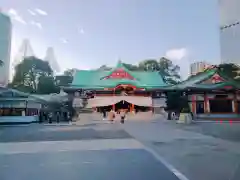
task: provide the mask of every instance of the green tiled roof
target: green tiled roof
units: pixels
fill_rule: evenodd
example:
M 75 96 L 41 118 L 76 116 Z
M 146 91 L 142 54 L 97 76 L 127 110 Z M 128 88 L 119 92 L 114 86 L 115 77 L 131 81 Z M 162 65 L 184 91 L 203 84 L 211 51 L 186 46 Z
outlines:
M 175 90 L 194 89 L 201 89 L 205 90 L 214 89 L 220 89 L 225 87 L 226 86 L 231 86 L 235 88 L 240 88 L 240 84 L 238 83 L 234 80 L 227 77 L 219 71 L 217 67 L 214 68 L 205 70 L 205 71 L 198 74 L 184 81 L 179 84 L 172 86 L 167 87 L 165 88 L 171 90 Z M 223 78 L 227 81 L 217 83 L 209 84 L 202 84 L 203 81 L 207 80 L 217 73 Z
M 157 72 L 134 71 L 130 71 L 124 67 L 124 66 L 120 61 L 117 66 L 113 69 L 111 71 L 97 70 L 80 70 L 76 72 L 71 85 L 72 88 L 87 88 L 96 89 L 111 88 L 115 87 L 120 84 L 130 84 L 139 88 L 145 88 L 147 89 L 164 87 L 168 85 L 163 81 L 163 80 L 162 76 Z M 134 77 L 134 80 L 126 79 L 102 79 L 107 76 L 108 76 L 113 72 L 119 68 L 123 68 L 127 73 Z

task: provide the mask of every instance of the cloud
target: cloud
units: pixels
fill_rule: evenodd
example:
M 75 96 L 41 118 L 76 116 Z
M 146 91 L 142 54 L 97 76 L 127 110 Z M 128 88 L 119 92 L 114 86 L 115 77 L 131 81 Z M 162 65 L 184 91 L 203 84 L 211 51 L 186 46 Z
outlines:
M 79 27 L 78 31 L 80 34 L 84 34 L 85 33 L 84 29 L 80 28 Z
M 165 55 L 166 57 L 167 58 L 168 58 L 172 60 L 180 60 L 187 56 L 187 49 L 185 48 L 181 48 L 177 49 L 171 49 L 167 51 Z
M 8 14 L 13 16 L 17 16 L 18 14 L 16 10 L 12 8 L 10 10 L 9 8 Z
M 27 24 L 25 20 L 21 17 L 15 9 L 11 8 L 12 9 L 9 9 L 8 13 L 12 19 L 22 24 Z
M 38 13 L 40 15 L 47 16 L 49 14 L 47 12 L 41 9 L 37 8 L 36 7 L 35 12 Z
M 32 15 L 32 16 L 36 16 L 36 13 L 33 11 L 29 9 L 28 10 L 27 9 L 28 13 Z
M 61 43 L 65 44 L 69 42 L 68 41 L 66 38 L 60 38 Z
M 42 24 L 38 22 L 32 21 L 31 20 L 30 24 L 39 28 L 39 29 L 43 29 Z

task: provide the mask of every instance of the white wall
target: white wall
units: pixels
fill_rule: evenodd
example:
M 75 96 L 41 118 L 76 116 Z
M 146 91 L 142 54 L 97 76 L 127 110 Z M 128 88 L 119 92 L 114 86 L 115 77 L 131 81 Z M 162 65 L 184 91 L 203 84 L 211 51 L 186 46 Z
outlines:
M 220 34 L 221 52 L 221 62 L 224 63 L 234 63 L 240 65 L 240 24 L 238 25 L 229 27 L 222 30 L 221 30 Z M 240 22 L 240 0 L 219 0 L 220 23 L 221 28 L 222 26 L 228 26 L 237 22 Z
M 0 61 L 1 59 L 4 63 L 2 67 L 0 67 L 0 86 L 3 86 L 7 84 L 9 80 L 10 61 L 11 47 L 11 37 L 12 27 L 11 22 L 9 17 L 5 15 L 0 12 Z

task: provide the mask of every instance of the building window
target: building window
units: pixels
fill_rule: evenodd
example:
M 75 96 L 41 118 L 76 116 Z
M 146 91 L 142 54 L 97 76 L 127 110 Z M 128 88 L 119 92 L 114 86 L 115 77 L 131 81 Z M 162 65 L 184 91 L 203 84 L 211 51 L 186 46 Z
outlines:
M 232 113 L 233 111 L 232 104 L 232 100 L 222 99 L 215 99 L 213 100 L 209 100 L 210 112 L 213 113 Z
M 197 114 L 201 114 L 204 113 L 204 101 L 197 101 L 196 104 L 196 112 Z

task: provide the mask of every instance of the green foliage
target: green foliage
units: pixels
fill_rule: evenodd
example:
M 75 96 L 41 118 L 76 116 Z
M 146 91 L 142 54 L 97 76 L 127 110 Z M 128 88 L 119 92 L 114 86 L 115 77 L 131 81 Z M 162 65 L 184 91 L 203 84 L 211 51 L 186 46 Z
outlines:
M 22 84 L 14 85 L 16 84 L 10 83 L 8 84 L 8 88 L 16 89 L 22 92 L 28 93 L 32 93 L 33 91 L 33 89 L 29 86 L 25 86 Z
M 180 111 L 185 108 L 185 109 L 189 109 L 190 112 L 188 101 L 187 96 L 183 96 L 182 92 L 178 91 L 174 91 L 176 92 L 167 92 L 167 100 L 166 102 L 167 106 L 167 110 Z
M 240 79 L 238 77 L 240 73 L 240 67 L 234 64 L 230 64 L 232 63 L 228 64 L 220 64 L 218 67 L 219 72 L 224 76 L 228 77 L 229 78 L 234 79 L 238 81 L 240 81 Z
M 56 92 L 56 88 L 53 88 L 55 85 L 52 74 L 53 72 L 48 62 L 42 60 L 36 57 L 32 56 L 31 57 L 27 57 L 19 64 L 15 67 L 15 74 L 12 82 L 9 86 L 24 92 L 35 93 L 52 93 Z
M 190 113 L 191 112 L 189 106 L 182 108 L 181 113 Z
M 178 111 L 180 110 L 181 102 L 181 92 L 177 92 L 179 91 L 175 92 L 167 92 L 167 101 L 166 99 L 167 109 L 170 110 L 174 110 Z
M 138 68 L 139 66 L 139 70 L 152 71 L 158 71 L 166 82 L 169 84 L 175 84 L 179 83 L 181 79 L 179 74 L 180 68 L 179 66 L 175 65 L 174 65 L 172 61 L 164 57 L 163 57 L 158 61 L 153 59 L 145 60 L 139 63 Z
M 102 65 L 102 66 L 97 69 L 99 70 L 110 71 L 112 68 L 105 65 Z
M 67 86 L 71 84 L 73 80 L 73 76 L 61 75 L 55 77 L 55 81 L 57 86 Z
M 37 90 L 37 94 L 43 94 L 58 93 L 60 92 L 60 88 L 55 85 L 55 82 L 54 77 L 50 76 L 40 76 L 38 80 L 39 80 L 38 83 Z
M 4 65 L 4 63 L 1 59 L 0 62 L 0 67 Z
M 125 63 L 122 64 L 129 70 L 132 71 L 137 71 L 141 69 L 136 65 L 129 64 Z
M 66 76 L 71 76 L 72 77 L 73 76 L 76 69 L 72 68 L 73 69 L 68 69 L 64 71 L 63 75 Z

